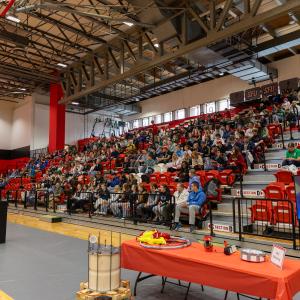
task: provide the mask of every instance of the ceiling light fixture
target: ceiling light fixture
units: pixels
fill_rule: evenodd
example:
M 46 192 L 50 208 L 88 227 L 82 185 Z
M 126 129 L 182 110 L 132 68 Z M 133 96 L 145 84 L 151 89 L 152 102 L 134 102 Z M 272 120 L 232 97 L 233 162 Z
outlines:
M 57 66 L 65 68 L 67 67 L 67 65 L 62 63 L 58 63 Z
M 224 74 L 224 72 L 220 72 L 219 75 L 219 76 L 223 76 Z
M 79 102 L 72 102 L 72 105 L 79 105 Z
M 130 27 L 134 25 L 132 22 L 124 22 L 122 23 Z
M 157 43 L 156 43 L 153 45 L 157 48 L 159 48 L 159 44 Z
M 26 88 L 19 88 L 19 90 L 24 91 L 26 91 Z
M 11 15 L 6 15 L 6 19 L 10 20 L 11 21 L 16 23 L 20 23 L 20 19 L 15 16 Z

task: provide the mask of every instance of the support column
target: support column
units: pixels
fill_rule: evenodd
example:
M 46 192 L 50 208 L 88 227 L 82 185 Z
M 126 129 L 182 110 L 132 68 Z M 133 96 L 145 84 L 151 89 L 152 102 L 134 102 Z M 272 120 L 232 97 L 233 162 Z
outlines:
M 64 148 L 65 140 L 65 105 L 58 104 L 58 101 L 63 97 L 63 93 L 62 88 L 60 83 L 51 83 L 50 88 L 50 106 L 49 129 L 49 152 L 53 152 L 57 150 L 61 150 Z

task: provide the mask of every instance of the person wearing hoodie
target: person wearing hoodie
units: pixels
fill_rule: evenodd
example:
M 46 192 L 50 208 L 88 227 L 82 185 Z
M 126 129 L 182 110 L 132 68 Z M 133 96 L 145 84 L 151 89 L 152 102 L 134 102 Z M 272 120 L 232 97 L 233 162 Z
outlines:
M 198 213 L 201 207 L 202 207 L 206 200 L 206 196 L 199 184 L 198 182 L 192 182 L 191 185 L 191 192 L 190 192 L 187 200 L 189 216 L 190 233 L 193 233 L 195 229 L 195 218 L 197 211 Z M 182 227 L 177 214 L 177 217 L 174 229 L 178 230 Z
M 191 190 L 191 186 L 193 182 L 197 182 L 200 188 L 201 186 L 200 180 L 199 176 L 197 176 L 194 169 L 190 169 L 189 174 L 189 190 Z

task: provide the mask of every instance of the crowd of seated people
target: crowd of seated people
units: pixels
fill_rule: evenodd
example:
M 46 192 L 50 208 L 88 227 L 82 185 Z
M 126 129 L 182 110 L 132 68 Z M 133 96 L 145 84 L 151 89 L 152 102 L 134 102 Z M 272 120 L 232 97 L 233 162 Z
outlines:
M 11 170 L 4 179 L 0 182 L 4 189 L 6 180 L 20 176 L 28 176 L 37 182 L 31 186 L 32 192 L 45 189 L 51 192 L 53 203 L 67 202 L 69 211 L 86 211 L 91 210 L 91 202 L 93 212 L 104 215 L 109 213 L 120 218 L 125 218 L 134 212 L 138 216 L 163 223 L 170 219 L 174 210 L 170 202 L 171 194 L 167 183 L 158 186 L 154 183 L 150 183 L 150 191 L 146 189 L 144 183 L 148 183 L 150 175 L 155 172 L 166 171 L 175 174 L 175 181 L 179 183 L 177 191 L 180 195 L 174 197 L 179 199 L 175 211 L 175 228 L 180 228 L 179 217 L 180 213 L 188 211 L 190 217 L 189 224 L 194 227 L 196 212 L 203 203 L 204 199 L 201 183 L 194 170 L 220 170 L 230 169 L 239 174 L 247 172 L 247 168 L 253 168 L 255 163 L 261 162 L 264 150 L 273 144 L 273 137 L 269 132 L 268 127 L 270 123 L 278 124 L 284 120 L 286 116 L 292 113 L 297 104 L 280 98 L 272 103 L 263 102 L 257 107 L 249 107 L 231 117 L 230 110 L 225 110 L 222 115 L 218 113 L 212 114 L 209 118 L 201 116 L 187 121 L 183 124 L 171 128 L 167 127 L 161 128 L 154 124 L 146 128 L 127 132 L 119 137 L 114 136 L 95 139 L 80 149 L 69 147 L 62 151 L 42 155 L 38 158 L 29 162 L 23 170 Z M 189 183 L 186 193 L 183 183 Z M 181 193 L 185 194 L 183 202 Z

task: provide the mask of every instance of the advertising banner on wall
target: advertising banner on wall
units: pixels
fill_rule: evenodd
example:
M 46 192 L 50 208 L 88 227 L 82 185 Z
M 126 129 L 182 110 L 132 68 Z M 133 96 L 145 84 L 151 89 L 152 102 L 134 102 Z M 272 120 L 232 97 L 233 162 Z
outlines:
M 296 201 L 297 217 L 299 221 L 300 219 L 300 175 L 295 175 L 297 176 L 294 176 L 295 187 Z

